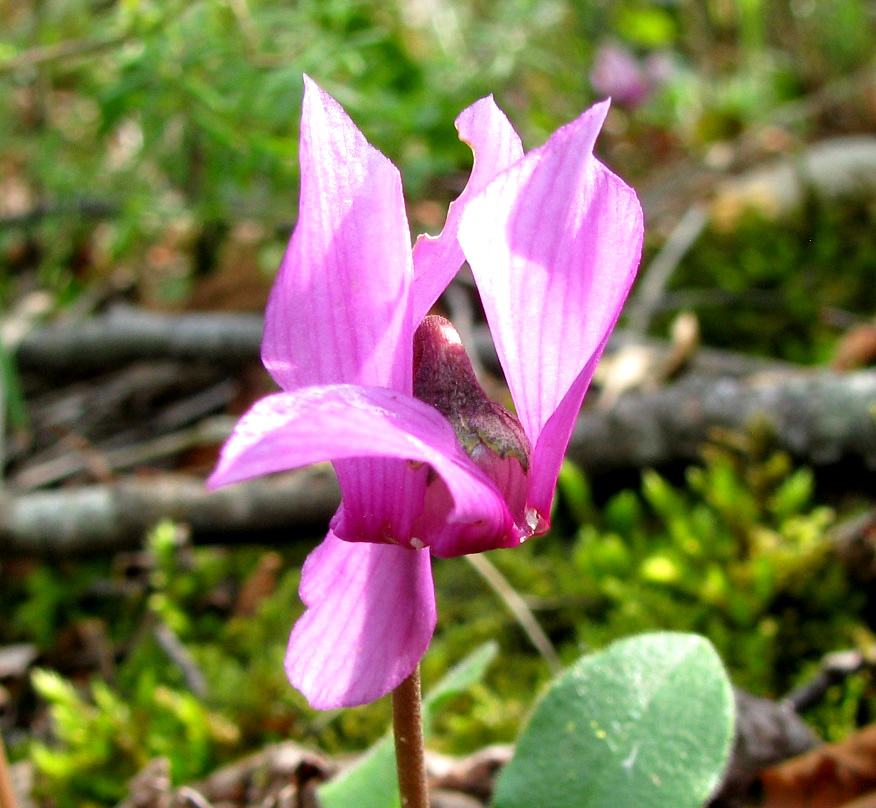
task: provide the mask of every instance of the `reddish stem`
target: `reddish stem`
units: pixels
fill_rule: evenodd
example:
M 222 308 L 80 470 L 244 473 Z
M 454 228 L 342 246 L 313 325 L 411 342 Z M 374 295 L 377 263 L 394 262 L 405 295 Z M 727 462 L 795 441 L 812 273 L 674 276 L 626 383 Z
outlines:
M 392 693 L 393 719 L 393 727 L 401 803 L 401 808 L 429 808 L 429 800 L 426 779 L 422 716 L 422 703 L 419 666 Z
M 16 796 L 13 789 L 10 770 L 5 751 L 2 736 L 0 736 L 0 808 L 17 808 L 18 804 Z

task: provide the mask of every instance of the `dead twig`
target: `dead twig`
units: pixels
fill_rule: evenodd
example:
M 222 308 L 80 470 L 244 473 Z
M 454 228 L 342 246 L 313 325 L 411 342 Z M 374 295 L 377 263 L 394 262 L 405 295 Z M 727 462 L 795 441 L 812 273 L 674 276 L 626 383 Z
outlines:
M 225 313 L 199 313 L 168 315 L 127 307 L 117 307 L 104 314 L 82 322 L 34 329 L 24 334 L 13 350 L 20 369 L 48 376 L 59 375 L 67 379 L 121 367 L 142 360 L 172 360 L 207 363 L 219 368 L 236 369 L 246 364 L 258 362 L 263 325 L 261 315 Z M 690 372 L 715 376 L 741 376 L 771 368 L 792 366 L 775 360 L 766 360 L 722 350 L 700 349 L 691 359 Z M 471 349 L 491 372 L 501 372 L 491 337 L 486 327 L 472 327 Z M 657 348 L 668 346 L 664 341 L 647 339 L 623 330 L 616 330 L 608 344 L 607 354 L 634 343 Z
M 653 392 L 632 393 L 620 398 L 612 408 L 604 411 L 585 410 L 578 418 L 567 455 L 591 475 L 619 469 L 659 467 L 671 462 L 697 461 L 701 447 L 717 430 L 745 431 L 756 425 L 772 437 L 774 446 L 813 466 L 852 461 L 876 470 L 876 372 L 862 371 L 848 374 L 823 372 L 803 373 L 782 373 L 747 379 L 712 379 L 692 376 Z
M 214 416 L 190 428 L 132 445 L 100 452 L 100 466 L 109 474 L 171 457 L 196 446 L 218 444 L 224 441 L 230 434 L 237 419 L 230 416 Z M 68 453 L 35 465 L 26 466 L 12 478 L 11 485 L 16 491 L 25 492 L 48 486 L 87 470 L 93 465 L 90 459 L 79 454 Z
M 627 308 L 629 330 L 634 334 L 645 334 L 656 311 L 673 273 L 689 250 L 704 230 L 708 221 L 708 212 L 703 205 L 697 204 L 690 207 L 678 223 L 659 251 L 640 275 L 637 291 Z
M 192 693 L 199 698 L 205 698 L 208 692 L 207 683 L 203 673 L 190 653 L 173 630 L 164 622 L 159 619 L 153 627 L 153 634 L 158 644 L 165 653 L 181 672 L 187 686 Z
M 850 676 L 868 667 L 873 667 L 873 661 L 866 658 L 864 654 L 857 650 L 848 650 L 827 654 L 822 660 L 820 668 L 814 677 L 809 681 L 801 685 L 786 695 L 783 702 L 796 712 L 799 713 L 814 706 L 822 701 L 829 688 L 842 682 Z
M 517 621 L 533 645 L 545 660 L 552 675 L 556 676 L 562 671 L 563 665 L 554 647 L 522 597 L 507 580 L 493 563 L 485 555 L 475 554 L 463 556 L 471 566 L 500 598 Z
M 15 351 L 17 361 L 21 370 L 34 370 L 44 374 L 81 375 L 123 366 L 138 360 L 173 359 L 187 362 L 202 361 L 218 367 L 235 368 L 247 363 L 258 361 L 264 319 L 259 315 L 217 313 L 176 315 L 163 315 L 126 307 L 117 307 L 104 315 L 84 322 L 30 331 L 22 338 Z
M 620 398 L 609 410 L 587 409 L 579 415 L 567 455 L 592 477 L 612 471 L 664 466 L 669 463 L 698 461 L 702 445 L 718 431 L 745 432 L 755 425 L 771 437 L 773 445 L 812 465 L 847 463 L 859 480 L 861 465 L 876 470 L 876 370 L 851 373 L 783 373 L 749 379 L 691 377 L 652 392 L 631 393 Z M 0 491 L 0 553 L 52 556 L 135 549 L 153 523 L 166 518 L 188 523 L 196 541 L 270 541 L 269 532 L 284 529 L 283 542 L 322 534 L 341 497 L 333 474 L 324 466 L 207 492 L 202 480 L 169 475 L 112 484 L 20 495 Z

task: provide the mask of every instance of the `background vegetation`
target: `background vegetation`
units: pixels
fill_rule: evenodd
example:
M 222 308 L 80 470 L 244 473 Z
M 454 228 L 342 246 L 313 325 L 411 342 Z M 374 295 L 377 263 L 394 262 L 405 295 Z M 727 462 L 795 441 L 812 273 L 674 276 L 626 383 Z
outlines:
M 720 180 L 832 137 L 872 131 L 876 115 L 874 6 L 864 0 L 600 0 L 510 0 L 501 3 L 418 0 L 192 0 L 0 0 L 0 305 L 10 317 L 75 318 L 122 300 L 160 309 L 260 309 L 295 218 L 301 73 L 308 72 L 343 104 L 371 141 L 401 166 L 414 230 L 440 230 L 446 205 L 464 184 L 471 154 L 458 141 L 451 122 L 464 106 L 492 91 L 530 148 L 608 91 L 616 97 L 598 152 L 643 195 L 650 224 L 646 263 L 687 208 L 709 199 Z M 387 704 L 332 714 L 314 714 L 286 683 L 281 663 L 289 628 L 301 609 L 296 593 L 302 551 L 190 547 L 184 526 L 161 524 L 145 540 L 142 555 L 53 565 L 0 558 L 0 644 L 35 643 L 41 666 L 0 717 L 14 757 L 34 760 L 47 805 L 110 805 L 124 796 L 127 780 L 156 755 L 170 757 L 174 782 L 184 782 L 269 741 L 292 738 L 333 751 L 359 749 L 385 731 Z M 874 603 L 834 553 L 834 529 L 873 500 L 871 492 L 826 483 L 754 434 L 719 440 L 688 471 L 649 471 L 616 490 L 595 489 L 571 465 L 563 471 L 554 529 L 548 537 L 490 557 L 528 602 L 566 662 L 617 637 L 653 628 L 699 631 L 714 641 L 738 685 L 777 698 L 810 676 L 824 653 L 848 647 L 872 649 Z M 827 363 L 847 330 L 870 321 L 876 308 L 876 206 L 871 192 L 826 199 L 817 193 L 778 219 L 752 213 L 710 223 L 674 273 L 652 331 L 661 336 L 677 310 L 695 308 L 705 343 L 810 364 Z M 453 753 L 512 738 L 550 670 L 500 602 L 468 565 L 458 560 L 437 565 L 440 626 L 424 670 L 432 682 L 479 643 L 496 638 L 502 650 L 485 681 L 447 707 L 436 731 L 437 745 Z M 876 692 L 866 672 L 837 689 L 808 719 L 829 739 L 874 719 Z M 155 625 L 169 625 L 205 678 L 200 693 L 155 637 Z M 637 67 L 641 93 L 624 96 L 631 83 L 608 86 L 598 66 L 621 53 Z M 12 363 L 4 362 L 7 416 L 14 425 L 27 419 L 11 393 L 20 383 Z M 103 659 L 76 653 L 89 630 L 99 635 Z M 248 585 L 262 593 L 250 603 L 240 598 Z

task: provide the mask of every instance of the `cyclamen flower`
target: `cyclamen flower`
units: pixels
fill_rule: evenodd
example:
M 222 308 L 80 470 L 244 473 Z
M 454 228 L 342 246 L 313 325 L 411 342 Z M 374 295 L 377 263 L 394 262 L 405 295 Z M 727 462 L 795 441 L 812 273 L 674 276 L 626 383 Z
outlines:
M 314 707 L 322 709 L 368 703 L 389 692 L 413 671 L 429 644 L 437 620 L 430 556 L 450 557 L 515 545 L 547 528 L 557 476 L 583 396 L 633 280 L 643 244 L 642 212 L 635 193 L 591 155 L 609 104 L 597 104 L 525 157 L 518 136 L 490 96 L 463 110 L 456 123 L 461 138 L 472 147 L 476 162 L 464 192 L 451 206 L 440 237 L 420 236 L 412 251 L 399 173 L 390 161 L 370 145 L 336 101 L 306 77 L 300 140 L 301 184 L 299 218 L 267 306 L 262 361 L 282 390 L 257 402 L 238 422 L 208 483 L 213 487 L 331 459 L 344 497 L 327 536 L 304 563 L 299 594 L 308 609 L 292 630 L 286 660 L 287 675 Z M 466 259 L 473 271 L 517 416 L 490 402 L 479 389 L 455 332 L 443 318 L 423 318 Z
M 641 61 L 628 49 L 618 44 L 603 44 L 598 48 L 590 74 L 591 84 L 597 93 L 610 95 L 615 102 L 631 109 L 641 106 L 662 86 L 666 84 L 677 71 L 669 54 L 664 51 L 654 51 Z

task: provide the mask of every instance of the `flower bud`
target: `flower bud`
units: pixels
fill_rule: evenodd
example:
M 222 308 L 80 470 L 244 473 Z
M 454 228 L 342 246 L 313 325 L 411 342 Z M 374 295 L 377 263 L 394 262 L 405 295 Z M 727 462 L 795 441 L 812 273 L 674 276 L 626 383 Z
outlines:
M 458 333 L 449 321 L 439 316 L 427 316 L 414 334 L 414 396 L 438 409 L 450 422 L 463 449 L 479 465 L 493 465 L 492 460 L 487 461 L 485 452 L 490 451 L 500 459 L 515 458 L 524 472 L 529 469 L 530 444 L 518 419 L 502 406 L 492 401 L 481 388 Z
M 505 500 L 516 526 L 514 532 L 496 546 L 511 546 L 536 533 L 540 524 L 536 516 L 529 514 L 526 506 L 531 450 L 530 443 L 517 417 L 487 396 L 478 381 L 458 333 L 449 321 L 439 316 L 429 316 L 423 320 L 414 335 L 414 396 L 438 409 L 450 423 L 461 446 L 474 462 L 496 485 Z M 442 514 L 450 508 L 450 500 L 442 485 L 430 485 L 423 521 L 424 527 L 436 512 Z

